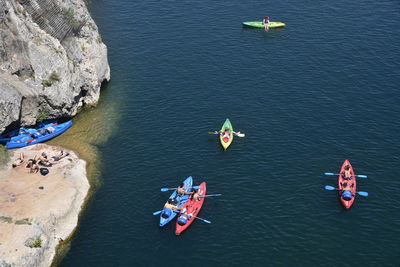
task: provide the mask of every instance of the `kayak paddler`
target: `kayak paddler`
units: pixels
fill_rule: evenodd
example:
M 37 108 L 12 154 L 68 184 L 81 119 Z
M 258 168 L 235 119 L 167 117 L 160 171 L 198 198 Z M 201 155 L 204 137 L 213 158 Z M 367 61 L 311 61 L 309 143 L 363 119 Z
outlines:
M 263 20 L 263 24 L 266 31 L 267 30 L 269 29 L 269 25 L 270 21 L 269 20 L 269 16 L 265 16 Z
M 177 189 L 177 193 L 180 195 L 183 195 L 187 194 L 189 195 L 193 193 L 191 192 L 189 192 L 184 189 L 184 183 L 181 183 Z
M 181 226 L 186 224 L 188 220 L 192 219 L 193 213 L 198 209 L 196 208 L 193 210 L 192 206 L 190 206 L 181 211 L 181 214 L 178 219 L 178 224 L 181 225 Z
M 349 167 L 348 165 L 344 167 L 344 173 L 342 175 L 343 178 L 347 180 L 351 180 L 352 178 L 351 172 L 350 169 L 350 165 Z
M 230 133 L 229 128 L 227 128 L 223 131 L 217 131 L 213 132 L 216 134 L 220 134 L 220 135 L 224 137 L 222 138 L 228 138 L 229 140 L 230 136 Z M 239 132 L 241 131 L 237 132 L 232 131 L 232 133 L 233 135 L 237 136 L 241 133 Z
M 181 210 L 181 208 L 178 208 L 176 199 L 172 199 L 170 198 L 164 206 L 164 208 L 162 212 L 162 217 L 165 218 L 169 218 L 172 214 L 174 209 L 175 210 Z
M 194 201 L 201 201 L 201 197 L 202 197 L 199 193 L 198 191 L 200 190 L 196 189 L 195 189 L 193 193 L 192 198 Z

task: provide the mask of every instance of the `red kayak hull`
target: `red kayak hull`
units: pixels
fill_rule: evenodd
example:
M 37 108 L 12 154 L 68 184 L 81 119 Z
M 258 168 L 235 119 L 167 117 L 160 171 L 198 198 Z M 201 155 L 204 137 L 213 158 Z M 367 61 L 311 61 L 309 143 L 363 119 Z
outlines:
M 343 206 L 346 210 L 350 209 L 354 202 L 356 193 L 356 185 L 357 187 L 355 174 L 353 168 L 348 160 L 345 160 L 340 170 L 338 178 L 339 198 Z M 348 200 L 343 199 L 342 195 L 343 189 L 343 185 L 341 184 L 346 183 L 344 182 L 349 183 L 354 186 L 351 189 L 351 191 L 353 196 L 351 200 L 347 201 Z M 346 180 L 344 177 L 344 168 L 347 166 L 351 167 L 350 168 L 350 172 L 352 176 L 352 180 Z
M 182 208 L 182 210 L 186 210 L 186 212 L 185 213 L 190 215 L 197 216 L 197 215 L 202 207 L 203 203 L 204 203 L 205 197 L 204 197 L 199 201 L 195 201 L 191 198 L 190 200 L 186 202 Z M 195 219 L 195 218 L 190 216 L 185 225 L 180 225 L 178 222 L 179 218 L 182 214 L 181 212 L 178 217 L 176 224 L 176 232 L 175 230 L 176 235 L 180 235 L 183 231 L 187 229 Z M 199 191 L 199 195 L 203 196 L 206 195 L 206 182 L 202 182 L 200 185 Z

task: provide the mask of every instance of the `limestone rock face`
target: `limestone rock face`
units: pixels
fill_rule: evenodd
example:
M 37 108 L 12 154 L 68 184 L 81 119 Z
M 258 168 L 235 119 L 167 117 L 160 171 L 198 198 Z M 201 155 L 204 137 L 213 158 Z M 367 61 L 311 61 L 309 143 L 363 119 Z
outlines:
M 26 126 L 35 124 L 38 117 L 45 118 L 73 117 L 84 104 L 95 104 L 99 99 L 101 83 L 110 79 L 110 71 L 107 58 L 107 49 L 102 41 L 95 23 L 89 14 L 83 0 L 0 0 L 0 133 L 8 127 L 17 126 Z

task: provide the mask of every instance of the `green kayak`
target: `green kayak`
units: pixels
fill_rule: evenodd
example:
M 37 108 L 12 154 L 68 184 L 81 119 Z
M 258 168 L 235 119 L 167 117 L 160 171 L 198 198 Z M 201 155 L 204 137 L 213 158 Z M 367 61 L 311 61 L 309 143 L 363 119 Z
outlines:
M 251 27 L 256 28 L 264 28 L 262 21 L 252 21 L 250 22 L 243 22 L 243 26 Z M 270 22 L 269 24 L 269 28 L 276 28 L 285 27 L 285 23 L 281 22 Z
M 225 150 L 229 147 L 233 140 L 233 128 L 231 123 L 229 119 L 227 118 L 222 127 L 220 131 L 222 134 L 219 136 L 221 144 Z

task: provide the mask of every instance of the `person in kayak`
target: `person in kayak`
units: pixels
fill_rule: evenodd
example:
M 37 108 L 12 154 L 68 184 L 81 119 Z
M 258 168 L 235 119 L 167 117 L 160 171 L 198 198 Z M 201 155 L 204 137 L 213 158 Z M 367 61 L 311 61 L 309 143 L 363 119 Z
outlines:
M 348 165 L 344 167 L 344 173 L 342 175 L 343 178 L 347 180 L 351 180 L 352 178 L 351 172 L 350 169 L 350 165 L 349 167 Z
M 192 196 L 192 199 L 196 202 L 201 200 L 201 195 L 199 193 L 198 189 L 195 189 Z
M 181 211 L 183 209 L 181 208 L 180 208 L 176 205 L 178 204 L 176 199 L 175 198 L 173 199 L 168 199 L 167 203 L 164 206 L 164 208 L 161 215 L 164 218 L 169 218 L 175 210 L 177 210 Z
M 230 133 L 229 128 L 225 128 L 225 130 L 223 130 L 215 131 L 215 134 L 217 134 L 221 135 L 225 140 L 225 137 L 228 141 L 230 137 Z M 232 133 L 236 134 L 235 132 Z
M 223 131 L 215 131 L 215 134 L 220 134 L 220 135 L 224 137 L 222 138 L 228 138 L 229 140 L 230 136 L 230 132 L 228 128 L 227 128 Z M 232 133 L 233 135 L 237 136 L 241 133 L 239 132 L 241 131 L 237 132 L 232 131 Z
M 177 189 L 177 193 L 182 196 L 186 194 L 190 195 L 191 194 L 193 193 L 185 190 L 184 189 L 184 183 L 181 183 Z
M 269 29 L 269 25 L 270 21 L 269 20 L 269 16 L 265 16 L 262 23 L 263 23 L 265 30 L 268 30 Z
M 351 191 L 354 186 L 354 184 L 350 185 L 349 184 L 345 182 L 346 183 L 340 184 L 343 186 L 341 195 L 344 200 L 349 201 L 353 198 L 354 195 L 353 195 Z
M 192 217 L 194 213 L 197 209 L 196 207 L 193 211 L 192 205 L 187 208 L 184 208 L 181 212 L 181 214 L 178 219 L 178 224 L 181 225 L 181 226 L 186 224 L 188 220 L 190 220 Z
M 176 200 L 177 199 L 168 199 L 167 203 L 165 204 L 164 209 L 168 209 L 166 208 L 173 210 L 179 210 L 180 212 L 181 208 L 178 207 L 177 204 L 178 204 Z

